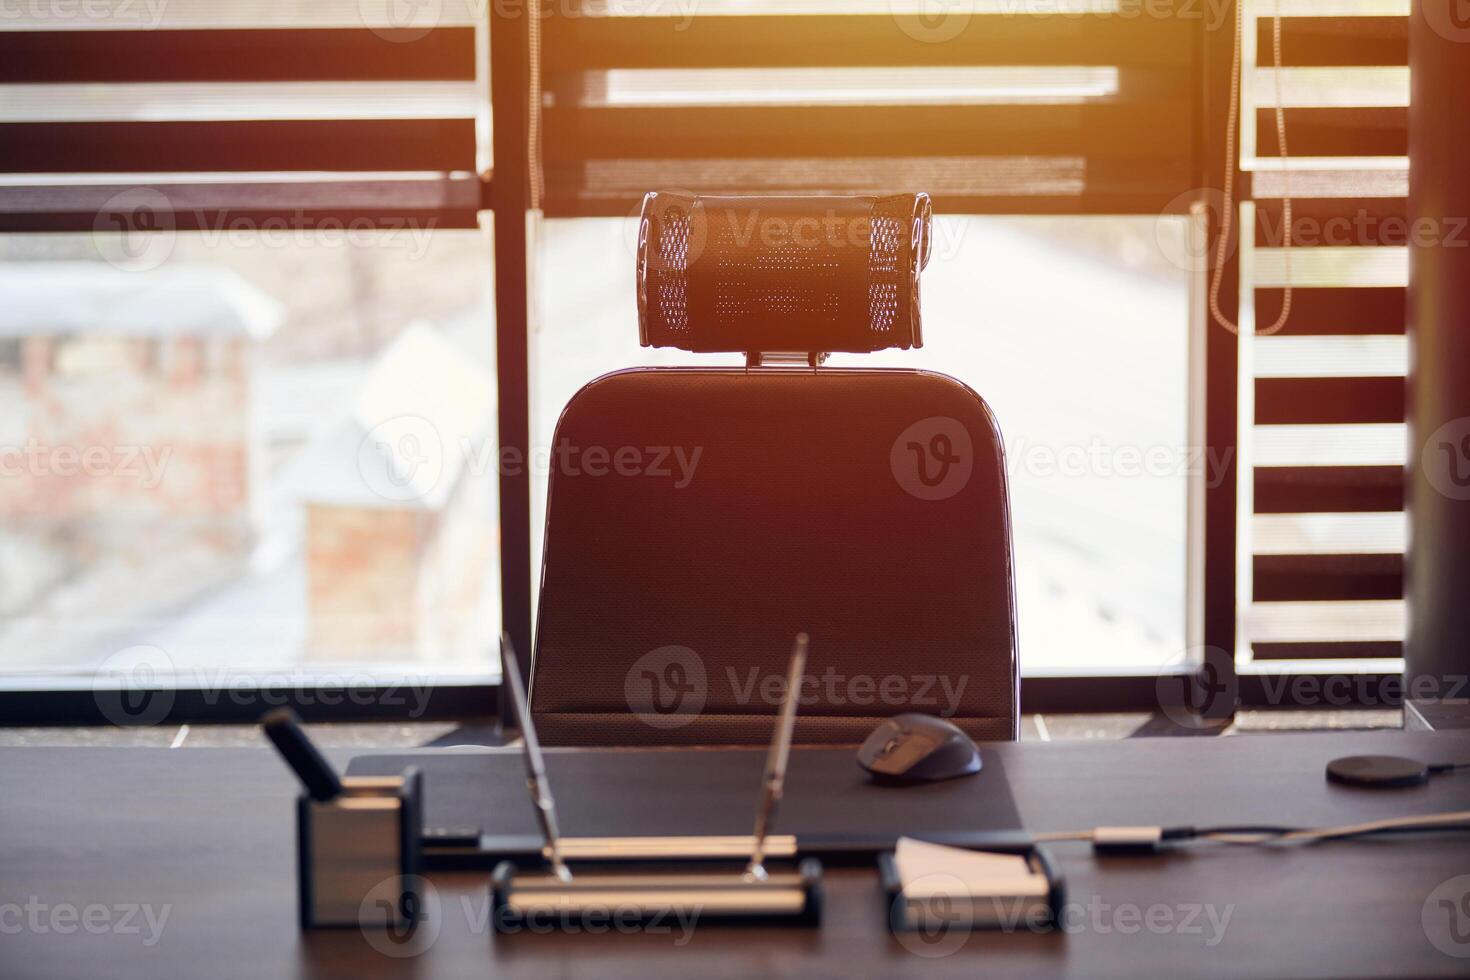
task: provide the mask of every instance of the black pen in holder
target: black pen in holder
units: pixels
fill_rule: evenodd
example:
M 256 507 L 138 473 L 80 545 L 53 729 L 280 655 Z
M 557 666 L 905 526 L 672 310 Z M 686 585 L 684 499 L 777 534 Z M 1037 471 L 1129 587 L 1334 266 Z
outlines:
M 297 808 L 299 922 L 302 928 L 344 927 L 405 929 L 421 915 L 420 852 L 423 818 L 423 781 L 419 770 L 409 766 L 400 776 L 343 778 L 308 737 L 294 711 L 281 707 L 262 718 L 262 730 L 303 785 Z
M 299 907 L 301 928 L 347 927 L 404 929 L 414 924 L 422 910 L 419 886 L 423 801 L 422 774 L 412 766 L 396 777 L 342 777 L 340 794 L 325 802 L 303 792 L 297 803 Z

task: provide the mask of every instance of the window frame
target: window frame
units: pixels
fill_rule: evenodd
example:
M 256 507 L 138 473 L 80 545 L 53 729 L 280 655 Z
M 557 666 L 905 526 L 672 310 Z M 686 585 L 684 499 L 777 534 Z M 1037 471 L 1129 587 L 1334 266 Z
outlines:
M 487 84 L 494 168 L 397 180 L 264 180 L 191 182 L 186 180 L 42 182 L 0 185 L 0 233 L 92 231 L 109 196 L 124 188 L 152 186 L 192 205 L 171 216 L 177 231 L 205 225 L 223 211 L 238 214 L 243 200 L 256 217 L 303 212 L 337 219 L 378 221 L 413 214 L 442 228 L 489 228 L 493 236 L 494 322 L 498 396 L 497 423 L 500 451 L 528 454 L 530 419 L 529 317 L 533 316 L 534 245 L 539 215 L 532 211 L 527 144 L 532 122 L 529 104 L 529 19 L 519 5 L 493 5 L 476 34 L 482 84 Z M 1020 701 L 1023 712 L 1158 712 L 1161 684 L 1188 683 L 1198 692 L 1202 716 L 1224 723 L 1240 707 L 1290 707 L 1299 684 L 1323 684 L 1332 674 L 1312 671 L 1238 672 L 1237 667 L 1237 433 L 1238 338 L 1224 330 L 1206 329 L 1203 366 L 1190 382 L 1204 381 L 1203 439 L 1226 464 L 1223 478 L 1204 486 L 1190 536 L 1198 569 L 1191 573 L 1190 646 L 1203 651 L 1198 661 L 1165 673 L 1143 670 L 1025 677 Z M 310 720 L 405 718 L 399 706 L 388 704 L 388 686 L 362 689 L 368 697 L 331 703 L 329 687 L 308 691 L 259 688 L 225 699 L 195 689 L 173 688 L 164 721 L 253 722 L 264 704 L 289 703 Z M 533 649 L 531 473 L 521 468 L 499 474 L 501 611 L 503 630 L 522 652 Z M 1201 20 L 1193 56 L 1198 111 L 1191 151 L 1198 187 L 1222 187 L 1225 120 L 1233 38 L 1231 30 L 1208 30 Z M 107 722 L 92 691 L 44 685 L 0 692 L 0 724 L 82 724 Z M 434 685 L 420 718 L 450 718 L 498 712 L 507 721 L 500 684 L 451 681 Z M 1369 671 L 1352 691 L 1355 704 L 1396 705 L 1396 673 Z M 1225 316 L 1238 317 L 1240 262 L 1234 251 L 1224 266 L 1221 302 Z M 156 51 L 187 41 L 190 31 L 159 31 L 146 41 Z M 1211 236 L 1218 231 L 1218 214 L 1202 218 L 1197 201 L 1184 200 L 1175 206 L 1207 223 Z M 0 32 L 0 65 L 15 45 L 21 35 Z M 1249 176 L 1236 169 L 1237 186 Z

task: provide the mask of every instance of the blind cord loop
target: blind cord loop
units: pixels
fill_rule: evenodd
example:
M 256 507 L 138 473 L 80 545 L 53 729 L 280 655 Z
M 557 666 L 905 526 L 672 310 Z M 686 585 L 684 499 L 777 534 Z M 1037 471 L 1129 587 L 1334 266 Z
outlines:
M 542 165 L 541 131 L 543 94 L 541 69 L 542 49 L 541 8 L 539 0 L 526 0 L 527 28 L 528 81 L 527 162 L 529 185 L 529 206 L 531 211 L 540 212 L 545 189 Z
M 1235 334 L 1240 334 L 1240 327 L 1223 314 L 1219 301 L 1233 219 L 1235 174 L 1238 163 L 1236 156 L 1236 133 L 1240 112 L 1240 90 L 1245 0 L 1236 0 L 1236 20 L 1225 141 L 1224 191 L 1219 233 L 1208 296 L 1209 312 L 1217 324 Z M 1293 298 L 1291 256 L 1293 219 L 1287 137 L 1282 92 L 1282 33 L 1280 0 L 1276 0 L 1272 20 L 1273 76 L 1275 98 L 1274 113 L 1282 181 L 1283 251 L 1284 293 L 1281 311 L 1276 321 L 1256 335 L 1269 336 L 1279 332 L 1285 327 L 1291 315 Z

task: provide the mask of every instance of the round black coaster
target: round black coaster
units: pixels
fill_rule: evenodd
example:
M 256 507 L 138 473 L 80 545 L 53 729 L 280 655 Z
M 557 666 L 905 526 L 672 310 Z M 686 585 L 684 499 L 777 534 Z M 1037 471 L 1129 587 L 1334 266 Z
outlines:
M 1350 785 L 1380 788 L 1399 788 L 1424 784 L 1429 779 L 1429 768 L 1425 763 L 1405 757 L 1378 755 L 1360 755 L 1339 758 L 1329 762 L 1326 768 L 1326 774 L 1329 781 Z

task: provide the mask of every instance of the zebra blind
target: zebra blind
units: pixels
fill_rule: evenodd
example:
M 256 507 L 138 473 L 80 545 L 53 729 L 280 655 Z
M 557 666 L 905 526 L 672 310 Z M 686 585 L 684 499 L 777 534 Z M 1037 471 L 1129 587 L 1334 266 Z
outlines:
M 922 188 L 947 212 L 1158 213 L 1197 182 L 1196 138 L 1200 20 L 1194 17 L 1144 17 L 1126 0 L 1048 0 L 942 5 L 938 12 L 898 0 L 767 3 L 707 0 L 682 17 L 671 5 L 565 0 L 566 14 L 544 19 L 546 210 L 549 215 L 628 214 L 649 187 L 692 188 L 711 193 L 891 193 Z
M 455 218 L 443 224 L 473 224 L 480 197 L 476 175 L 477 119 L 483 115 L 478 89 L 474 5 L 445 2 L 425 24 L 400 22 L 390 0 L 167 0 L 120 0 L 93 4 L 22 4 L 0 19 L 0 227 L 36 227 L 35 214 L 53 216 L 55 228 L 87 227 L 111 196 L 126 188 L 152 187 L 177 209 L 180 222 L 226 207 L 234 214 L 301 209 L 434 212 Z
M 1289 170 L 1281 166 L 1274 119 L 1279 89 L 1271 65 L 1273 0 L 1249 0 L 1246 24 L 1242 169 L 1253 172 L 1253 199 L 1242 207 L 1242 228 L 1254 219 L 1255 237 L 1242 243 L 1243 308 L 1253 308 L 1257 328 L 1276 322 L 1288 283 L 1294 287 L 1292 316 L 1283 330 L 1273 336 L 1241 336 L 1241 448 L 1241 600 L 1244 636 L 1256 661 L 1386 660 L 1401 657 L 1404 632 L 1403 580 L 1406 527 L 1404 509 L 1407 241 L 1408 0 L 1280 0 L 1283 63 L 1279 91 L 1288 129 Z M 1293 247 L 1284 249 L 1282 198 L 1293 198 Z

